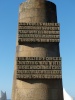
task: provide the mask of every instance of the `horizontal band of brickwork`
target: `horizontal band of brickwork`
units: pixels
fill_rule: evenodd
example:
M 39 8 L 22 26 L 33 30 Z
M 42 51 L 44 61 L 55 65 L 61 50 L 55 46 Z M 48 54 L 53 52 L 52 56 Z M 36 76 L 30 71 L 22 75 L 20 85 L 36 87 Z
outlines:
M 19 61 L 20 60 L 21 61 L 25 60 L 26 61 L 61 61 L 61 57 L 19 57 L 15 58 Z
M 51 27 L 52 26 L 59 27 L 61 25 L 58 23 L 31 23 L 19 22 L 19 26 L 47 26 Z
M 20 70 L 61 70 L 61 65 L 17 65 L 17 69 Z
M 17 74 L 17 79 L 22 79 L 20 80 L 27 79 L 61 79 L 63 77 L 60 75 L 48 75 L 42 74 L 44 75 L 38 74 L 29 75 L 27 74 L 28 75 L 24 74 L 20 75 L 22 74 Z
M 60 33 L 60 31 L 56 31 L 44 30 L 18 30 L 18 33 L 21 34 L 39 34 L 43 35 L 41 34 L 48 35 L 59 35 Z
M 60 40 L 58 39 L 43 39 L 39 38 L 41 39 L 37 38 L 39 39 L 35 38 L 37 39 L 33 38 L 19 38 L 18 40 L 19 44 L 27 42 L 60 42 Z
M 61 70 L 17 70 L 17 74 L 43 74 L 56 75 L 61 75 Z

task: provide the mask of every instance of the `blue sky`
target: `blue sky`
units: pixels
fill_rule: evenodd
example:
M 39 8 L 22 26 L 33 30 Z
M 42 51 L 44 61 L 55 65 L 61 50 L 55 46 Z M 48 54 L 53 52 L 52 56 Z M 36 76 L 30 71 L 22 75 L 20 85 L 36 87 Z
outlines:
M 10 98 L 11 98 L 12 84 L 13 79 L 14 65 L 15 56 L 16 46 L 16 38 L 18 22 L 18 16 L 19 6 L 21 2 L 26 1 L 24 0 L 0 0 L 0 90 L 6 91 L 7 93 L 7 97 Z M 60 44 L 60 52 L 62 59 L 62 69 L 63 85 L 66 90 L 71 96 L 75 97 L 75 0 L 50 0 L 53 2 L 57 5 L 57 9 L 58 21 L 60 24 L 60 34 L 61 32 L 60 39 L 61 39 Z

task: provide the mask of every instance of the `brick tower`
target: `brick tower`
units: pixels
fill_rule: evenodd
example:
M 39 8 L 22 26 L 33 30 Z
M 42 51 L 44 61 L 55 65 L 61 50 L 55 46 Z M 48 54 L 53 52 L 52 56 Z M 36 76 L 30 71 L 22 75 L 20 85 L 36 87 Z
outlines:
M 18 31 L 18 34 L 16 48 L 16 55 L 14 71 L 13 85 L 12 94 L 12 100 L 63 100 L 63 94 L 62 79 L 62 75 L 61 60 L 59 47 L 60 37 L 60 26 L 58 22 L 57 24 L 57 19 L 56 6 L 55 4 L 49 1 L 43 0 L 28 0 L 25 2 L 21 3 L 19 11 Z

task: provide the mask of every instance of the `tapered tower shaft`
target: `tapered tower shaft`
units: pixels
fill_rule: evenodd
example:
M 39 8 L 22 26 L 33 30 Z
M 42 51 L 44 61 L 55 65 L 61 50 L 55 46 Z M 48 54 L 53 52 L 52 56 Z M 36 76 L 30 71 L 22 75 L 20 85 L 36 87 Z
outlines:
M 18 32 L 18 35 L 16 49 L 16 56 L 14 72 L 13 88 L 12 95 L 12 100 L 63 100 L 63 94 L 62 81 L 61 60 L 59 46 L 59 40 L 60 42 L 59 33 L 59 26 L 61 26 L 57 23 L 57 19 L 56 6 L 55 4 L 49 1 L 43 0 L 29 0 L 25 2 L 24 2 L 20 5 L 19 12 Z

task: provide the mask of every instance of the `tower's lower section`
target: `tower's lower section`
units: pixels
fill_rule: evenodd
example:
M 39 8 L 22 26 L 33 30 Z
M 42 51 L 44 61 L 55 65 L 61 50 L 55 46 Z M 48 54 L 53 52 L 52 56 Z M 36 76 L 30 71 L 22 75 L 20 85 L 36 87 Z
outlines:
M 17 86 L 15 90 L 15 96 L 14 100 L 63 100 L 63 94 L 62 96 L 63 93 L 62 92 L 63 90 L 61 85 L 61 83 L 62 85 L 61 80 L 31 80 L 23 81 L 17 80 L 16 82 L 16 86 Z
M 50 43 L 46 45 L 46 44 L 43 45 L 36 43 L 36 46 L 34 43 L 32 45 L 20 46 L 17 47 L 17 54 L 15 67 L 14 76 L 15 76 L 14 79 L 13 91 L 12 100 L 63 100 L 63 91 L 62 84 L 61 67 L 61 58 L 56 56 L 60 55 L 59 54 L 58 50 L 54 49 L 59 47 L 57 45 L 57 44 L 53 47 L 56 47 L 52 49 L 49 47 L 52 47 L 52 43 L 51 45 Z M 58 52 L 56 53 L 53 52 Z M 49 57 L 46 56 L 48 55 Z M 55 55 L 56 57 L 53 56 Z M 36 54 L 36 58 L 35 56 Z M 38 47 L 37 45 L 38 44 Z

